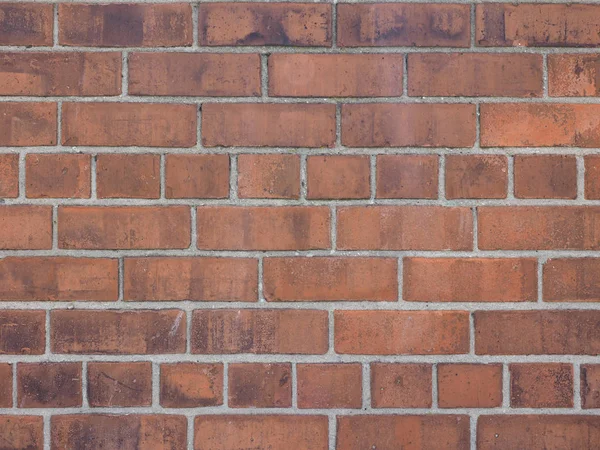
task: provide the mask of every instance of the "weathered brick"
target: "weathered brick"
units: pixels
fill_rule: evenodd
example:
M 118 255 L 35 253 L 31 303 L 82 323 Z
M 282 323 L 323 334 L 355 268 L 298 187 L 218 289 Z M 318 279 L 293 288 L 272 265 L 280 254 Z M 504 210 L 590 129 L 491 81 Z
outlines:
M 581 407 L 585 409 L 596 408 L 600 408 L 600 365 L 596 364 L 586 364 L 581 366 L 580 370 L 581 402 Z
M 472 250 L 472 214 L 468 208 L 460 207 L 454 208 L 434 206 L 358 206 L 354 207 L 339 207 L 337 214 L 337 248 L 345 250 Z
M 490 302 L 537 301 L 537 260 L 533 258 L 524 259 L 506 258 L 405 258 L 403 264 L 403 299 L 409 301 L 432 302 L 469 302 L 486 301 Z
M 402 96 L 403 55 L 399 54 L 271 54 L 268 61 L 269 77 L 269 95 L 273 96 L 296 97 L 377 97 Z
M 267 258 L 263 260 L 264 294 L 267 301 L 362 301 L 366 300 L 383 301 L 397 301 L 398 297 L 397 272 L 397 260 L 393 258 L 377 258 L 315 257 L 303 258 L 296 257 L 292 258 Z
M 260 56 L 256 54 L 240 54 L 186 53 L 144 53 L 134 53 L 129 56 L 129 87 L 128 92 L 133 95 L 182 96 L 259 96 L 261 92 L 261 69 Z
M 186 312 L 178 310 L 162 310 L 158 311 L 140 310 L 133 311 L 101 310 L 55 310 L 50 313 L 51 345 L 52 353 L 89 354 L 139 354 L 184 353 L 186 344 Z
M 338 310 L 334 312 L 335 322 L 335 346 L 336 352 L 344 354 L 363 354 L 382 355 L 411 354 L 415 355 L 426 354 L 456 354 L 467 353 L 469 349 L 469 323 L 468 313 L 463 311 L 348 311 Z
M 192 354 L 229 354 L 240 353 L 263 354 L 324 354 L 328 348 L 328 319 L 326 311 L 304 310 L 263 309 L 259 310 L 249 309 L 244 310 L 217 309 L 213 310 L 195 310 L 192 319 L 191 342 Z
M 573 368 L 571 364 L 553 363 L 521 363 L 509 365 L 511 386 L 511 408 L 530 408 L 573 407 Z
M 19 155 L 15 154 L 0 154 L 0 198 L 13 198 L 18 197 L 19 193 Z
M 597 80 L 598 66 L 600 63 L 600 57 L 596 54 L 553 54 L 548 56 L 548 92 L 550 96 L 559 97 L 576 97 L 580 96 L 587 97 L 592 97 L 600 95 L 600 86 Z
M 19 249 L 17 250 L 50 249 L 52 246 L 52 206 L 24 205 L 5 205 L 0 207 L 0 249 Z
M 26 197 L 31 198 L 89 198 L 91 193 L 91 155 L 71 154 L 27 154 L 26 159 Z
M 197 119 L 196 106 L 191 104 L 161 104 L 139 103 L 87 102 L 89 103 L 64 103 L 62 109 L 62 144 L 70 146 L 137 146 L 160 147 L 193 147 L 196 143 L 196 125 Z
M 229 155 L 221 155 L 197 154 L 191 155 L 171 154 L 166 156 L 165 169 L 165 193 L 167 198 L 228 198 L 230 189 L 229 183 L 230 167 Z
M 5 408 L 9 408 L 13 406 L 13 365 L 5 363 L 0 363 L 0 407 Z
M 35 146 L 52 146 L 57 144 L 57 104 L 52 102 L 37 103 L 15 102 L 2 102 L 0 105 L 0 146 L 16 146 L 20 147 Z
M 292 406 L 292 368 L 290 363 L 263 364 L 259 363 L 246 363 L 244 364 L 229 364 L 228 369 L 228 406 L 235 408 L 283 408 Z
M 46 329 L 46 315 L 45 311 L 17 310 L 2 310 L 0 313 L 0 335 L 3 337 L 0 340 L 0 356 L 5 354 L 12 355 L 22 354 L 25 355 L 42 355 L 45 351 Z
M 469 5 L 449 4 L 384 3 L 362 4 L 344 4 L 337 5 L 338 17 L 338 45 L 343 47 L 404 46 L 430 47 L 434 46 L 445 47 L 469 47 L 470 41 L 470 12 Z
M 0 45 L 33 46 L 51 46 L 53 43 L 53 4 L 31 3 L 4 3 L 0 5 Z
M 245 154 L 238 156 L 237 164 L 238 174 L 238 198 L 274 198 L 297 199 L 300 194 L 300 155 L 280 154 Z
M 502 405 L 502 374 L 503 370 L 501 364 L 439 364 L 437 368 L 438 392 L 438 405 L 442 408 L 487 408 L 498 407 Z
M 446 198 L 451 199 L 465 198 L 470 199 L 495 198 L 501 199 L 507 197 L 508 181 L 508 164 L 507 157 L 503 155 L 446 155 L 445 160 L 445 190 Z
M 303 250 L 328 248 L 330 244 L 330 208 L 323 206 L 257 207 L 247 206 L 202 206 L 197 208 L 197 244 L 199 249 L 210 250 Z
M 124 265 L 124 300 L 137 301 L 169 301 L 180 300 L 203 301 L 257 301 L 258 283 L 258 263 L 256 259 L 244 258 L 221 258 L 149 257 L 142 258 L 126 258 Z
M 75 52 L 31 52 L 15 53 L 0 53 L 0 95 L 31 96 L 113 96 L 121 93 L 121 54 L 110 52 L 81 53 Z
M 336 123 L 335 112 L 335 104 L 312 104 L 290 103 L 281 104 L 253 103 L 204 103 L 202 107 L 202 143 L 208 147 L 224 146 L 273 147 L 332 147 L 334 143 Z
M 87 368 L 88 381 L 87 388 L 87 393 L 90 406 L 95 407 L 117 407 L 152 406 L 152 366 L 150 362 L 89 362 Z
M 168 408 L 185 408 L 215 406 L 223 404 L 223 364 L 177 363 L 175 364 L 162 364 L 160 368 L 160 405 Z
M 348 364 L 297 364 L 297 372 L 298 408 L 362 408 L 362 365 L 355 363 Z
M 437 155 L 377 155 L 376 192 L 377 198 L 417 198 L 434 199 L 438 197 L 439 159 Z
M 584 183 L 584 193 L 586 199 L 600 199 L 600 155 L 586 155 L 584 158 L 585 176 Z
M 101 154 L 96 157 L 97 194 L 98 198 L 145 198 L 156 199 L 160 197 L 160 156 L 153 154 Z
M 7 450 L 19 449 L 42 450 L 44 447 L 44 431 L 43 416 L 7 415 L 2 415 L 0 418 L 0 439 Z
M 370 367 L 371 373 L 371 402 L 373 408 L 430 408 L 432 404 L 432 364 L 409 364 L 387 363 L 371 363 Z
M 327 156 L 308 156 L 307 161 L 307 198 L 312 199 L 357 199 L 370 197 L 370 160 L 368 156 L 358 155 L 331 155 Z
M 20 408 L 55 408 L 78 407 L 82 405 L 82 363 L 18 363 L 17 368 L 17 401 Z
M 73 4 L 60 3 L 58 7 L 59 20 L 59 44 L 70 46 L 117 47 L 163 47 L 188 46 L 192 44 L 193 35 L 192 26 L 192 8 L 190 4 L 181 3 L 147 4 Z
M 330 4 L 300 3 L 203 3 L 199 5 L 199 45 L 218 45 L 222 46 L 233 45 L 239 46 L 250 45 L 307 46 L 330 46 L 332 40 L 331 25 L 332 21 Z
M 342 109 L 342 144 L 351 147 L 471 147 L 475 143 L 476 131 L 475 105 L 469 104 L 417 104 L 365 103 L 363 104 L 343 104 Z
M 185 206 L 169 206 L 165 207 L 155 206 L 112 207 L 108 206 L 101 207 L 60 206 L 58 212 L 58 242 L 60 248 L 75 249 L 112 249 L 189 248 L 191 236 L 191 219 L 189 207 Z
M 516 198 L 554 198 L 575 199 L 577 195 L 577 166 L 575 156 L 567 155 L 516 155 L 514 162 L 514 189 Z

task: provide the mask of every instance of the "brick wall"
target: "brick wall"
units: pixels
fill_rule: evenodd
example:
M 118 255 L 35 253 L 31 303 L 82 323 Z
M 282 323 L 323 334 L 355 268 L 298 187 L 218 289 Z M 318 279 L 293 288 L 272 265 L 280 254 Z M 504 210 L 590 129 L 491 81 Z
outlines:
M 0 448 L 7 450 L 354 449 L 600 449 L 600 193 L 600 32 L 600 4 L 458 3 L 120 3 L 102 4 L 0 3 L 0 423 Z

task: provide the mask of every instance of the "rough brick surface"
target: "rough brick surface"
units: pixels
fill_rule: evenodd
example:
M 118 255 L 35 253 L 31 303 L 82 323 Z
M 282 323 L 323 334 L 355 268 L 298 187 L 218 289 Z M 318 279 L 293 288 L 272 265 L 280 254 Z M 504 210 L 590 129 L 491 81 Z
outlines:
M 600 45 L 598 1 L 408 0 L 241 1 L 139 0 L 0 0 L 0 450 L 560 450 L 597 450 L 600 445 Z

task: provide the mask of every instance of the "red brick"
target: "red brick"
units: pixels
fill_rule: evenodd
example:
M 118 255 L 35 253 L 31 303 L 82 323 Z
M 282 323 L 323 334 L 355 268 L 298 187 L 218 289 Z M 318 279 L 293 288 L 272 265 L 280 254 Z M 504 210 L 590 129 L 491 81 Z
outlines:
M 562 302 L 600 302 L 600 260 L 593 258 L 570 258 L 560 259 L 556 259 L 549 259 L 544 266 L 543 271 L 544 291 L 544 301 L 553 302 L 557 301 Z
M 251 54 L 179 53 L 134 53 L 129 56 L 129 95 L 186 96 L 261 96 L 261 63 L 259 54 Z
M 567 155 L 515 155 L 514 171 L 515 197 L 520 198 L 554 198 L 575 199 L 577 195 L 577 168 L 575 156 Z
M 600 408 L 600 365 L 594 365 L 591 364 L 587 365 L 582 365 L 580 369 L 581 371 L 580 377 L 581 395 L 581 405 L 583 409 L 596 408 Z
M 59 44 L 70 46 L 117 47 L 163 47 L 188 46 L 192 44 L 193 35 L 192 26 L 192 8 L 190 4 L 179 3 L 165 4 L 66 4 L 58 4 L 59 24 Z
M 0 439 L 7 450 L 17 449 L 42 450 L 44 447 L 43 417 L 39 416 L 9 415 L 2 415 L 0 418 Z
M 378 155 L 377 157 L 376 192 L 377 198 L 417 198 L 436 199 L 438 195 L 438 182 L 439 160 L 438 155 Z
M 201 3 L 199 7 L 199 45 L 237 46 L 252 45 L 320 46 L 330 46 L 332 41 L 331 24 L 331 4 L 293 3 Z
M 308 156 L 307 161 L 307 198 L 312 199 L 357 199 L 370 197 L 370 157 L 363 155 L 329 155 L 327 156 Z
M 33 249 L 50 249 L 52 246 L 52 206 L 18 205 L 10 205 L 8 206 L 0 206 L 0 249 L 16 249 L 20 250 Z
M 27 154 L 26 159 L 26 197 L 31 198 L 90 198 L 91 188 L 91 155 L 75 154 Z
M 186 315 L 184 311 L 176 310 L 162 310 L 158 311 L 142 310 L 131 311 L 105 310 L 53 310 L 50 315 L 51 327 L 51 347 L 53 353 L 82 354 L 161 354 L 184 353 L 186 345 Z
M 430 408 L 432 404 L 432 364 L 408 364 L 386 363 L 371 363 L 370 367 L 371 373 L 371 402 L 373 408 Z
M 475 104 L 414 104 L 366 103 L 364 104 L 343 104 L 342 109 L 342 144 L 351 147 L 471 147 L 475 144 L 476 130 Z
M 362 408 L 362 364 L 350 363 L 352 364 L 297 364 L 297 370 L 298 408 Z
M 381 301 L 397 301 L 398 297 L 397 272 L 397 260 L 393 258 L 327 257 L 310 257 L 306 258 L 294 257 L 292 258 L 266 258 L 263 263 L 264 283 L 264 294 L 267 301 L 362 301 L 366 300 Z
M 25 53 L 0 53 L 0 95 L 47 96 L 97 96 L 104 95 L 109 96 L 121 94 L 121 54 L 109 52 L 79 53 L 73 52 L 27 52 Z
M 279 104 L 257 103 L 204 103 L 202 107 L 202 140 L 204 145 L 208 147 L 224 146 L 273 147 L 330 147 L 334 146 L 336 125 L 335 110 L 335 104 L 311 104 L 291 103 Z
M 600 224 L 597 220 L 600 215 L 600 208 L 593 206 L 556 206 L 548 207 L 542 206 L 520 207 L 478 207 L 478 244 L 480 249 L 491 250 L 528 250 L 564 250 L 568 249 L 581 250 L 595 250 L 599 248 Z
M 53 4 L 29 3 L 4 3 L 0 5 L 0 45 L 31 46 L 51 46 L 53 43 Z
M 435 206 L 357 206 L 355 207 L 339 207 L 337 215 L 337 248 L 343 250 L 472 250 L 472 213 L 467 207 L 451 208 Z
M 596 355 L 600 353 L 600 311 L 570 310 L 551 311 L 535 310 L 533 311 L 478 311 L 474 313 L 475 323 L 475 352 L 479 355 L 549 355 L 553 354 Z
M 335 349 L 337 353 L 346 354 L 390 355 L 403 354 L 423 355 L 430 354 L 460 354 L 469 352 L 469 314 L 464 311 L 348 311 L 338 310 L 334 312 L 335 322 Z
M 501 199 L 506 198 L 508 186 L 508 166 L 507 157 L 503 155 L 446 155 L 445 160 L 445 190 L 446 198 L 451 199 L 465 198 L 469 199 L 496 198 Z
M 0 197 L 5 198 L 16 198 L 19 194 L 19 155 L 15 154 L 0 154 Z
M 160 370 L 160 405 L 168 408 L 187 408 L 223 405 L 223 364 L 215 364 L 179 363 L 177 364 L 162 364 Z
M 147 198 L 156 199 L 160 197 L 160 156 L 153 154 L 101 154 L 96 156 L 97 186 L 97 198 Z
M 524 54 L 448 53 L 432 53 L 418 54 L 408 54 L 408 96 L 450 96 L 541 97 L 543 88 L 542 55 Z
M 600 155 L 587 155 L 584 157 L 585 173 L 585 199 L 600 199 Z
M 552 54 L 548 56 L 548 92 L 550 96 L 559 97 L 563 96 L 570 97 L 592 97 L 600 95 L 600 86 L 596 80 L 600 59 L 597 54 Z
M 588 147 L 592 148 L 600 146 L 600 105 L 588 104 L 528 103 L 497 103 L 480 105 L 481 141 L 482 147 Z
M 36 103 L 14 102 L 2 102 L 0 105 L 0 146 L 52 146 L 57 144 L 57 104 L 52 102 Z
M 203 301 L 257 301 L 258 283 L 258 264 L 256 259 L 244 258 L 228 258 L 220 257 L 216 258 L 202 257 L 198 258 L 170 257 L 145 257 L 143 258 L 126 258 L 124 265 L 124 300 L 139 301 L 167 301 L 180 300 Z
M 5 408 L 9 408 L 13 406 L 12 392 L 13 390 L 13 366 L 10 364 L 0 363 L 0 407 Z M 0 431 L 0 437 L 2 436 Z
M 470 440 L 469 431 L 469 417 L 456 415 L 377 415 L 373 416 L 365 415 L 358 415 L 354 416 L 337 416 L 337 450 L 382 449 L 412 448 L 425 450 L 444 449 L 468 449 Z
M 500 407 L 502 403 L 502 375 L 503 370 L 501 364 L 439 364 L 437 368 L 438 392 L 438 405 L 442 408 L 485 408 Z
M 566 408 L 573 407 L 573 368 L 571 364 L 549 363 L 525 364 L 509 364 L 511 387 L 511 408 L 555 408 L 562 407 Z
M 115 103 L 110 102 L 64 103 L 62 109 L 62 144 L 69 146 L 136 146 L 159 147 L 193 147 L 196 143 L 196 127 L 197 120 L 196 105 L 188 104 Z
M 504 258 L 405 258 L 403 265 L 403 299 L 409 301 L 432 302 L 490 302 L 537 301 L 537 260 L 533 258 L 526 259 Z
M 449 4 L 439 4 L 392 3 L 388 4 L 339 4 L 337 8 L 338 14 L 338 45 L 354 47 L 384 46 L 451 47 L 469 47 L 470 41 L 470 12 L 469 5 Z
M 250 310 L 213 309 L 215 310 L 195 310 L 192 318 L 191 345 L 192 354 L 232 354 L 239 353 L 262 354 L 324 354 L 328 349 L 328 315 L 326 311 L 310 310 L 294 310 L 272 309 Z
M 77 414 L 73 415 L 56 415 L 51 418 L 51 449 L 67 448 L 112 449 L 132 450 L 136 449 L 171 450 L 187 448 L 187 420 L 185 416 L 175 415 L 138 415 Z
M 292 406 L 292 369 L 290 363 L 265 364 L 252 363 L 248 364 L 232 364 L 228 365 L 229 393 L 228 403 L 229 407 L 238 408 L 283 408 Z
M 18 310 L 4 310 L 0 312 L 0 334 L 2 338 L 0 341 L 0 355 L 42 355 L 45 351 L 46 329 L 45 323 L 46 311 Z
M 166 155 L 165 170 L 166 175 L 165 192 L 167 198 L 229 198 L 229 187 L 230 166 L 229 155 L 219 154 L 195 154 L 191 155 L 177 154 Z
M 480 46 L 579 47 L 600 46 L 600 38 L 597 33 L 595 18 L 600 12 L 599 5 L 553 4 L 478 4 L 476 10 L 476 43 Z
M 60 206 L 58 212 L 58 242 L 60 248 L 73 249 L 113 249 L 188 248 L 190 244 L 191 232 L 191 219 L 189 207 L 185 206 L 147 207 L 142 206 L 138 207 L 94 207 Z
M 114 362 L 89 362 L 87 368 L 88 378 L 87 393 L 90 406 L 95 407 L 118 407 L 151 406 L 152 402 L 152 364 L 148 362 L 126 362 L 122 363 Z
M 403 55 L 399 54 L 271 54 L 269 58 L 269 95 L 273 96 L 296 97 L 377 97 L 402 96 Z
M 0 260 L 0 300 L 47 301 L 109 301 L 118 299 L 118 259 L 66 257 L 6 257 Z
M 537 450 L 559 449 L 563 448 L 576 449 L 590 449 L 595 447 L 600 437 L 599 429 L 600 425 L 600 417 L 587 415 L 490 415 L 488 416 L 479 416 L 477 427 L 477 449 L 486 450 L 520 449 Z
M 19 408 L 53 408 L 78 407 L 82 405 L 82 363 L 18 363 L 17 368 L 17 400 Z
M 237 165 L 238 175 L 238 198 L 274 198 L 297 199 L 300 194 L 300 155 L 282 154 L 266 154 L 262 155 L 252 154 L 238 155 Z
M 292 442 L 296 450 L 328 450 L 328 421 L 327 416 L 301 415 L 208 415 L 206 416 L 196 416 L 194 424 L 195 429 L 194 438 L 194 450 L 206 449 L 217 450 L 246 449 L 254 448 L 259 449 L 286 450 Z
M 210 250 L 303 250 L 328 248 L 330 244 L 330 208 L 325 206 L 292 206 L 270 207 L 202 206 L 197 208 L 197 228 L 198 232 L 197 243 L 199 249 Z

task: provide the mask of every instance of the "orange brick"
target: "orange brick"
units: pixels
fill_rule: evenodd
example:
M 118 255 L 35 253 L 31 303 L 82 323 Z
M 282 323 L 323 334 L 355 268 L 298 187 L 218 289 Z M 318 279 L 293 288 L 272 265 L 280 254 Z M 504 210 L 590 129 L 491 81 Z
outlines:
M 0 197 L 5 198 L 13 198 L 18 197 L 19 193 L 19 155 L 15 154 L 0 154 Z
M 386 363 L 371 363 L 370 367 L 371 373 L 371 402 L 373 408 L 430 408 L 432 404 L 432 364 L 408 364 Z
M 254 45 L 325 46 L 330 46 L 332 38 L 331 27 L 332 20 L 330 4 L 300 3 L 221 3 L 213 2 L 199 4 L 199 45 L 235 46 Z
M 188 46 L 192 44 L 192 5 L 181 3 L 159 4 L 58 4 L 59 24 L 59 44 L 70 46 L 117 47 L 161 47 Z
M 330 156 L 308 156 L 307 161 L 307 198 L 312 199 L 357 199 L 370 197 L 370 157 L 364 156 L 328 155 Z
M 224 146 L 273 147 L 332 147 L 334 143 L 336 123 L 335 112 L 335 104 L 306 104 L 292 103 L 278 104 L 256 103 L 204 103 L 202 107 L 202 140 L 204 145 L 208 147 Z
M 232 364 L 228 365 L 229 393 L 228 406 L 234 408 L 283 408 L 292 406 L 292 368 L 290 363 L 265 364 L 251 363 L 245 364 Z
M 29 3 L 4 3 L 0 5 L 0 45 L 31 46 L 51 46 L 53 43 L 53 4 Z
M 439 160 L 438 156 L 430 155 L 377 155 L 377 198 L 419 198 L 434 199 L 438 197 L 438 182 Z
M 300 155 L 280 154 L 266 154 L 262 155 L 252 154 L 238 155 L 237 165 L 238 173 L 238 198 L 275 198 L 298 199 L 300 194 Z
M 576 157 L 568 155 L 516 155 L 514 163 L 514 174 L 515 194 L 516 198 L 556 198 L 575 199 L 577 195 L 577 172 Z
M 337 353 L 350 354 L 391 355 L 400 354 L 456 354 L 467 353 L 469 349 L 469 320 L 467 311 L 348 311 L 338 310 L 334 312 L 335 322 L 335 348 Z
M 187 408 L 223 405 L 223 364 L 178 363 L 176 364 L 162 364 L 160 368 L 160 405 L 168 408 Z
M 269 95 L 273 96 L 296 97 L 373 97 L 402 96 L 403 55 L 397 54 L 271 54 L 268 62 L 269 74 Z
M 363 104 L 343 104 L 342 109 L 342 144 L 351 147 L 410 147 L 414 146 L 429 147 L 472 147 L 475 141 L 476 128 L 475 106 L 470 104 L 416 104 L 367 103 Z
M 160 156 L 152 154 L 101 154 L 96 156 L 97 186 L 97 198 L 150 198 L 155 199 L 160 197 Z
M 197 243 L 199 249 L 210 250 L 303 250 L 328 248 L 330 244 L 330 208 L 323 206 L 258 207 L 214 206 L 197 207 L 197 228 L 198 232 Z
M 580 96 L 587 97 L 592 97 L 600 95 L 600 86 L 596 80 L 600 59 L 597 54 L 553 54 L 548 56 L 548 92 L 550 96 L 559 97 L 576 97 Z
M 36 103 L 14 102 L 2 102 L 0 105 L 0 146 L 52 146 L 57 144 L 57 104 L 52 102 Z
M 31 198 L 89 198 L 91 191 L 91 155 L 73 154 L 27 154 L 26 159 L 26 197 Z
M 19 250 L 34 249 L 50 249 L 52 246 L 52 206 L 11 205 L 9 206 L 0 206 L 0 249 L 15 249 Z
M 89 362 L 87 368 L 88 380 L 87 391 L 90 407 L 118 407 L 151 406 L 152 402 L 152 366 L 150 362 L 129 362 L 123 363 Z
M 600 259 L 590 258 L 554 258 L 548 260 L 543 268 L 543 285 L 544 301 L 553 302 L 600 302 Z
M 73 249 L 114 249 L 189 248 L 191 235 L 191 219 L 189 207 L 185 206 L 147 207 L 143 206 L 125 207 L 95 207 L 61 206 L 58 211 L 58 242 L 60 248 Z
M 259 96 L 261 92 L 261 67 L 260 56 L 256 54 L 170 53 L 145 53 L 134 53 L 129 56 L 129 94 L 135 95 L 204 96 Z
M 0 330 L 2 330 L 2 340 L 0 340 L 0 355 L 40 355 L 45 352 L 46 330 L 46 311 L 18 310 L 4 310 L 0 312 Z
M 438 403 L 441 408 L 487 408 L 498 407 L 502 405 L 502 364 L 439 364 L 437 368 L 438 372 L 437 378 L 438 382 Z
M 540 408 L 561 407 L 565 408 L 573 407 L 573 368 L 571 364 L 551 363 L 543 363 L 531 364 L 522 363 L 509 365 L 511 380 L 511 408 Z
M 508 186 L 508 166 L 507 157 L 503 155 L 447 155 L 445 161 L 445 188 L 446 198 L 451 199 L 465 198 L 469 199 L 492 198 L 506 198 Z
M 348 364 L 297 364 L 298 408 L 362 408 L 362 365 L 354 363 Z
M 210 155 L 206 154 L 199 154 L 189 155 L 171 154 L 166 156 L 165 169 L 166 182 L 165 191 L 167 198 L 228 198 L 230 188 L 229 183 L 230 167 L 229 155 L 221 154 Z
M 18 363 L 17 368 L 17 401 L 20 408 L 55 408 L 78 407 L 82 406 L 82 363 Z
M 266 258 L 263 263 L 264 283 L 264 294 L 267 301 L 362 301 L 366 300 L 383 301 L 397 301 L 398 297 L 397 274 L 397 260 L 393 258 L 320 257 L 300 258 Z
M 600 199 L 600 155 L 587 155 L 584 157 L 585 175 L 585 199 Z

